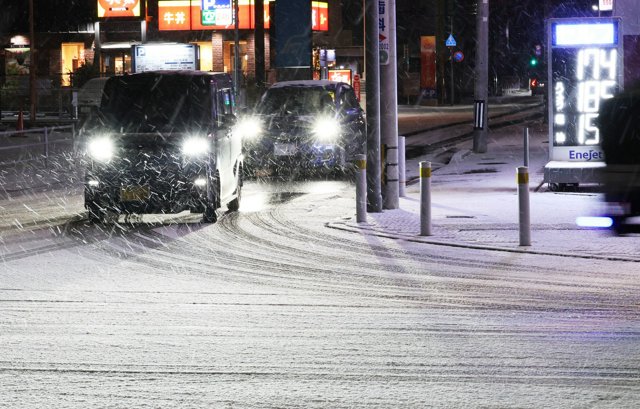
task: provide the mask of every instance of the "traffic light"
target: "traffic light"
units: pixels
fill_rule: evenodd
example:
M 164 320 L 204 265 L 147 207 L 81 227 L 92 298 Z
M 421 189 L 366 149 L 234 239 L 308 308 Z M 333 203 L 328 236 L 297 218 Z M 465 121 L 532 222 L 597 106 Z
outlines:
M 531 57 L 529 61 L 529 66 L 532 67 L 536 67 L 538 64 L 538 58 L 536 57 Z

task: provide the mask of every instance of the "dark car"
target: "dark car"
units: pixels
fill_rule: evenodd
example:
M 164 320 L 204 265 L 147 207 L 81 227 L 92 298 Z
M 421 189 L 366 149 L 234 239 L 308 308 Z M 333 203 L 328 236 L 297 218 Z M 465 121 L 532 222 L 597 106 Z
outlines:
M 636 232 L 640 231 L 640 224 L 632 219 L 640 217 L 640 90 L 625 92 L 604 101 L 601 106 L 598 120 L 601 140 L 601 146 L 604 152 L 606 165 L 603 178 L 608 211 L 613 220 L 613 228 L 619 233 Z
M 159 213 L 176 213 L 188 210 L 195 213 L 203 213 L 204 222 L 213 222 L 217 220 L 216 210 L 225 202 L 229 210 L 239 210 L 242 182 L 242 149 L 240 136 L 231 133 L 235 122 L 232 83 L 229 74 L 189 71 L 144 72 L 143 73 L 114 77 L 106 81 L 103 97 L 97 115 L 84 130 L 86 137 L 87 164 L 85 180 L 85 205 L 92 221 L 103 221 L 108 214 L 134 213 L 138 214 Z
M 264 94 L 252 114 L 244 119 L 239 126 L 240 133 L 243 134 L 247 165 L 254 175 L 286 173 L 301 171 L 341 171 L 358 154 L 365 153 L 366 131 L 364 113 L 351 86 L 342 82 L 310 80 L 306 81 L 287 81 L 274 83 Z

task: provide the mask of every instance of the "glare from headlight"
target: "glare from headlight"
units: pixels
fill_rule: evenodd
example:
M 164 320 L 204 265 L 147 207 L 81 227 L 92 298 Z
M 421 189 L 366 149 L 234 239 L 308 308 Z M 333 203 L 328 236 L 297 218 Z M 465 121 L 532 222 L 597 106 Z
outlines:
M 341 131 L 339 122 L 335 118 L 329 117 L 321 117 L 317 118 L 313 125 L 312 131 L 318 142 L 336 142 L 339 136 Z
M 235 129 L 236 132 L 238 132 L 243 140 L 253 140 L 257 138 L 262 132 L 262 126 L 261 122 L 258 118 L 252 117 L 246 117 L 239 121 Z
M 208 153 L 209 149 L 209 144 L 207 139 L 202 137 L 192 137 L 187 139 L 183 142 L 182 149 L 183 154 L 190 156 L 195 156 L 202 155 Z
M 88 144 L 88 152 L 93 159 L 100 161 L 106 161 L 110 160 L 113 156 L 115 147 L 112 139 L 107 136 L 102 136 L 90 140 Z

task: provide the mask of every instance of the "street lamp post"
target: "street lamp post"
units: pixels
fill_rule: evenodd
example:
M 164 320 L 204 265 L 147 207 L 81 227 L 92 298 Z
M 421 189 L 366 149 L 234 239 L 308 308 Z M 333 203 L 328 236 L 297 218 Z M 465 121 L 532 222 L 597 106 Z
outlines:
M 475 80 L 475 110 L 473 141 L 473 151 L 476 153 L 485 153 L 487 150 L 487 140 L 488 126 L 487 122 L 488 114 L 488 38 L 489 12 L 489 0 L 478 0 L 476 26 L 477 24 Z
M 234 65 L 233 80 L 234 90 L 236 101 L 239 94 L 239 66 L 240 62 L 239 53 L 239 0 L 233 0 L 234 14 Z
M 34 4 L 33 0 L 29 0 L 29 19 L 30 41 L 30 63 L 29 67 L 30 81 L 29 80 L 30 88 L 30 122 L 33 127 L 36 119 L 36 101 L 37 97 L 36 84 L 36 74 L 37 56 L 34 25 Z

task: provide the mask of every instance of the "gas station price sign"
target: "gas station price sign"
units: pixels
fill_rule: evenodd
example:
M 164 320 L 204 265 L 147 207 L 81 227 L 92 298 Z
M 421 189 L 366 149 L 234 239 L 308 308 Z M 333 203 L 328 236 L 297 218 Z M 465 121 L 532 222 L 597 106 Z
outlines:
M 597 123 L 601 101 L 612 97 L 621 90 L 623 70 L 620 18 L 584 18 L 582 19 L 552 19 L 548 21 L 548 44 L 549 106 L 550 160 L 559 161 L 603 161 L 604 157 L 600 145 L 600 134 Z

